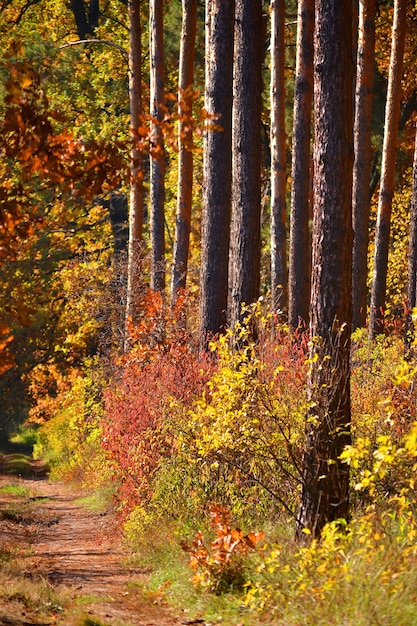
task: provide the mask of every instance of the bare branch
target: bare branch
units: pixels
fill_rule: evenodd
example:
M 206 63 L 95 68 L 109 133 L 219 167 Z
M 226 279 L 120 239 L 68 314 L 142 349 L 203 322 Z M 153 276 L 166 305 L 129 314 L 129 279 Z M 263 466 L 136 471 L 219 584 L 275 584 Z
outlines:
M 112 41 L 101 39 L 82 39 L 84 40 L 79 40 L 65 43 L 58 48 L 62 49 L 78 45 L 87 44 L 101 44 L 110 46 L 115 48 L 121 52 L 128 60 L 129 56 L 129 52 L 126 49 Z

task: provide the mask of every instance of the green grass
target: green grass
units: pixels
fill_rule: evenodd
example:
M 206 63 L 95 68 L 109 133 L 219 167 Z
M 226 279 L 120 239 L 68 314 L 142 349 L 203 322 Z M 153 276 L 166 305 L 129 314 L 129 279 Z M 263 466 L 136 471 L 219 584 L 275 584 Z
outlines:
M 10 561 L 13 555 L 13 551 L 7 547 L 1 547 L 0 550 L 0 563 L 6 563 Z
M 176 530 L 171 523 L 159 520 L 158 525 L 135 538 L 133 563 L 149 572 L 146 582 L 132 583 L 140 587 L 144 596 L 154 601 L 161 599 L 167 601 L 174 611 L 183 614 L 187 620 L 204 619 L 207 623 L 234 626 L 256 626 L 260 623 L 258 615 L 250 615 L 244 603 L 241 596 L 230 594 L 219 596 L 199 590 L 192 583 L 192 572 L 188 563 L 188 555 L 181 549 Z
M 86 616 L 87 617 L 82 617 L 80 621 L 77 624 L 77 626 L 104 626 L 103 622 L 99 620 Z
M 22 485 L 18 484 L 10 484 L 4 486 L 0 488 L 0 493 L 4 493 L 23 498 L 29 496 L 30 492 L 28 488 Z
M 109 509 L 113 504 L 113 498 L 115 489 L 113 485 L 106 486 L 103 486 L 96 489 L 87 495 L 80 498 L 75 501 L 94 513 L 103 513 L 109 510 Z

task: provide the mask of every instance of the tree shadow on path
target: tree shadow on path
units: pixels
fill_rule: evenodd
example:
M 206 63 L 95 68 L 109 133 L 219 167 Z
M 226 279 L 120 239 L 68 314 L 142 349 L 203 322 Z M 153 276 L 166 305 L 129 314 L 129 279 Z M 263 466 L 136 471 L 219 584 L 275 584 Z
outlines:
M 47 466 L 32 459 L 20 451 L 9 451 L 0 457 L 0 542 L 5 546 L 13 545 L 20 555 L 19 560 L 20 575 L 29 581 L 38 581 L 66 599 L 59 612 L 51 610 L 50 621 L 39 621 L 28 607 L 20 606 L 15 595 L 13 602 L 7 603 L 6 598 L 0 594 L 0 624 L 12 624 L 16 626 L 48 624 L 60 624 L 64 626 L 85 626 L 89 624 L 104 626 L 172 626 L 185 623 L 171 615 L 166 605 L 146 596 L 143 590 L 149 571 L 127 566 L 128 555 L 113 513 L 93 513 L 79 503 L 82 493 L 61 482 L 52 482 L 47 479 Z M 21 496 L 12 493 L 13 486 L 20 489 Z

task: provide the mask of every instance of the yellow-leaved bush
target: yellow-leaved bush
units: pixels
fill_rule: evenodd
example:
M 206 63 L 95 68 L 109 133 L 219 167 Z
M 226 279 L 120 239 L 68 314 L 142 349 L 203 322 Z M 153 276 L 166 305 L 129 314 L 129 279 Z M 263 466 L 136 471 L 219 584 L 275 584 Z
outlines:
M 387 414 L 375 420 L 376 433 L 371 437 L 372 421 L 368 415 L 369 436 L 360 428 L 352 446 L 347 446 L 340 458 L 350 465 L 352 473 L 352 494 L 356 494 L 351 521 L 339 520 L 326 525 L 320 539 L 315 539 L 300 547 L 290 534 L 285 543 L 270 546 L 266 555 L 260 557 L 257 570 L 248 586 L 246 601 L 251 609 L 274 615 L 276 624 L 298 624 L 301 616 L 308 616 L 308 623 L 323 624 L 362 624 L 375 623 L 388 625 L 393 623 L 410 624 L 415 623 L 415 591 L 417 583 L 417 517 L 416 513 L 417 419 L 411 420 L 406 425 L 393 399 L 397 388 L 412 394 L 417 370 L 413 364 L 407 363 L 399 358 L 397 362 L 397 372 L 392 377 L 392 392 L 388 400 L 380 397 L 381 411 Z M 396 425 L 401 423 L 401 435 Z M 407 403 L 406 414 L 411 410 Z
M 83 370 L 74 375 L 71 386 L 55 400 L 55 414 L 37 430 L 37 442 L 34 447 L 34 456 L 45 459 L 50 466 L 52 477 L 63 478 L 82 481 L 85 477 L 90 487 L 100 484 L 105 484 L 112 472 L 111 466 L 103 449 L 100 444 L 102 431 L 100 423 L 104 410 L 101 394 L 104 383 L 104 378 L 98 363 L 98 359 L 85 359 Z
M 199 489 L 205 491 L 207 501 L 219 502 L 229 507 L 238 519 L 243 513 L 253 519 L 267 514 L 268 518 L 282 511 L 293 514 L 297 503 L 300 481 L 304 425 L 304 417 L 306 413 L 304 352 L 291 343 L 288 331 L 283 331 L 281 341 L 267 347 L 265 342 L 256 344 L 250 340 L 250 325 L 255 317 L 258 328 L 267 327 L 268 321 L 255 311 L 253 320 L 239 327 L 238 343 L 242 347 L 236 347 L 236 334 L 228 333 L 210 345 L 217 366 L 201 397 L 197 399 L 189 413 L 187 424 L 179 438 L 179 446 L 183 448 L 194 473 L 198 475 Z M 260 344 L 264 351 L 260 355 Z
M 339 521 L 326 525 L 320 539 L 300 548 L 290 538 L 287 543 L 273 546 L 267 555 L 259 558 L 259 565 L 247 589 L 246 602 L 251 611 L 267 612 L 274 616 L 276 624 L 299 624 L 301 616 L 308 617 L 308 624 L 368 624 L 415 623 L 415 591 L 417 580 L 417 523 L 406 498 L 394 502 L 382 513 L 371 507 L 348 524 Z M 410 621 L 404 621 L 406 615 Z

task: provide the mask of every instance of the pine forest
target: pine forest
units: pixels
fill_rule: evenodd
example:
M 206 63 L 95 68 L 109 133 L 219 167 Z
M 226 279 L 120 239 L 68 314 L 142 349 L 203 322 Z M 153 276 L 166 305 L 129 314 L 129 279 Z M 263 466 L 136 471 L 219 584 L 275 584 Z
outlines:
M 417 56 L 417 1 L 409 0 L 0 0 L 0 536 L 0 624 L 63 624 L 69 626 L 129 626 L 151 624 L 417 626 Z M 37 557 L 38 573 L 18 537 L 37 555 L 49 522 L 35 516 L 52 512 L 54 484 L 74 491 L 102 522 L 103 533 L 130 555 L 129 585 L 108 590 L 125 608 L 85 608 L 97 591 L 59 585 Z M 107 559 L 100 556 L 93 570 L 98 581 Z M 61 542 L 57 521 L 56 553 Z

